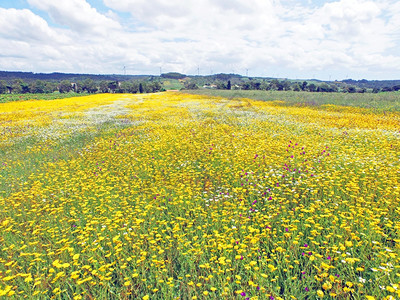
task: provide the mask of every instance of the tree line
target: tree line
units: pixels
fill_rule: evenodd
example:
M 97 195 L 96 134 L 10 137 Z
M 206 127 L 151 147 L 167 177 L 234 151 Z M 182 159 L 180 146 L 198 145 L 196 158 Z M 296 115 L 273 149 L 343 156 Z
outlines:
M 105 80 L 97 82 L 91 79 L 86 79 L 81 81 L 73 82 L 69 80 L 64 80 L 57 82 L 53 81 L 37 80 L 28 83 L 21 79 L 16 79 L 9 83 L 4 80 L 0 80 L 0 94 L 4 94 L 9 93 L 16 94 L 35 93 L 33 94 L 52 93 L 56 92 L 63 93 L 73 92 L 80 93 L 87 93 L 91 94 L 96 93 L 149 93 L 158 92 L 163 90 L 161 83 L 157 81 L 139 81 L 135 80 L 129 81 L 107 81 Z
M 244 90 L 259 90 L 290 91 L 324 92 L 327 93 L 335 92 L 354 93 L 362 93 L 369 92 L 376 93 L 381 92 L 396 91 L 400 90 L 400 85 L 396 85 L 392 87 L 385 87 L 381 88 L 377 87 L 371 88 L 361 87 L 344 82 L 320 82 L 298 81 L 271 79 L 270 80 L 249 78 L 248 80 L 238 79 L 227 80 L 227 81 L 216 79 L 218 80 L 210 81 L 203 85 L 204 88 L 219 89 L 224 89 L 231 90 L 229 89 Z M 198 89 L 199 85 L 195 80 L 186 81 L 185 83 L 184 89 Z
M 52 93 L 56 92 L 63 93 L 67 93 L 71 92 L 92 94 L 95 93 L 150 93 L 164 91 L 163 80 L 177 79 L 184 85 L 183 89 L 192 90 L 200 88 L 250 90 L 302 91 L 313 92 L 324 92 L 328 93 L 333 92 L 358 93 L 372 92 L 373 93 L 395 91 L 400 91 L 400 84 L 389 86 L 377 87 L 379 86 L 368 87 L 364 81 L 362 86 L 355 85 L 359 82 L 349 80 L 345 81 L 324 82 L 320 81 L 296 81 L 284 79 L 282 80 L 270 78 L 248 78 L 233 74 L 219 74 L 211 76 L 188 76 L 178 73 L 167 73 L 160 76 L 137 77 L 129 80 L 100 80 L 98 81 L 88 78 L 81 80 L 69 80 L 65 79 L 60 81 L 39 79 L 27 81 L 21 78 L 6 80 L 0 80 L 0 94 L 25 94 L 30 93 L 35 94 Z M 398 83 L 396 80 L 391 83 Z

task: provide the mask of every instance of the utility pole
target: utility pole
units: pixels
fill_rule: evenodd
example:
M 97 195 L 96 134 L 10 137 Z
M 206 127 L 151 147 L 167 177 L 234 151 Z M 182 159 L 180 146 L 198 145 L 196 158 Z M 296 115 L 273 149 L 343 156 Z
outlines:
M 124 75 L 126 75 L 126 66 L 124 66 L 123 69 Z
M 200 69 L 198 65 L 197 72 L 198 77 L 199 75 L 199 71 Z

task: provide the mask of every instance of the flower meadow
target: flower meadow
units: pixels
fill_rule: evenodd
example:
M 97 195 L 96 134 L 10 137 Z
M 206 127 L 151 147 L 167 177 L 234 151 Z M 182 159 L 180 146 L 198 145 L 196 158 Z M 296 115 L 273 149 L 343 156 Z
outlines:
M 268 102 L 245 99 L 234 99 L 167 92 L 147 95 L 106 94 L 46 101 L 38 100 L 0 103 L 0 297 L 39 299 L 351 299 L 400 299 L 400 113 L 374 112 L 364 108 L 329 105 L 290 107 L 281 101 Z

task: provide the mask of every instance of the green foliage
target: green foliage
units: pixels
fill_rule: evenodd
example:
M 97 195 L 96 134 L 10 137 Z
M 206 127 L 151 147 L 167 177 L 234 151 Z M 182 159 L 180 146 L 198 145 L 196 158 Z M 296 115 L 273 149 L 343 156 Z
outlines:
M 30 84 L 29 88 L 31 93 L 45 93 L 45 82 L 44 82 L 40 80 L 36 80 L 36 81 Z
M 7 91 L 7 82 L 3 80 L 1 80 L 0 83 L 0 94 L 6 93 Z
M 72 91 L 72 89 L 73 89 L 70 81 L 68 80 L 63 80 L 63 82 L 62 80 L 58 86 L 59 92 L 62 93 L 66 93 Z
M 99 91 L 102 93 L 107 93 L 108 91 L 108 85 L 107 81 L 104 81 L 104 80 L 100 82 L 99 87 Z
M 187 81 L 186 83 L 185 81 L 184 88 L 184 89 L 189 90 L 196 90 L 200 88 L 193 82 L 189 81 Z
M 91 79 L 86 79 L 86 80 L 82 82 L 82 90 L 87 92 L 89 93 L 93 93 L 97 92 L 98 89 L 95 82 Z
M 5 94 L 10 93 L 18 95 L 21 94 L 43 94 L 56 92 L 56 91 L 63 94 L 72 92 L 88 94 L 99 93 L 137 93 L 141 91 L 147 93 L 159 92 L 165 90 L 158 79 L 151 78 L 147 80 L 121 81 L 105 81 L 97 82 L 90 78 L 87 78 L 82 81 L 73 82 L 69 80 L 63 80 L 60 82 L 56 82 L 39 80 L 33 81 L 28 84 L 21 79 L 17 79 L 12 82 L 12 84 L 8 84 L 5 80 L 0 81 L 0 94 Z
M 315 92 L 317 90 L 317 86 L 314 84 L 312 83 L 308 85 L 308 90 L 311 92 Z
M 175 79 L 182 79 L 186 77 L 186 75 L 176 72 L 171 72 L 162 74 L 161 75 L 162 78 Z

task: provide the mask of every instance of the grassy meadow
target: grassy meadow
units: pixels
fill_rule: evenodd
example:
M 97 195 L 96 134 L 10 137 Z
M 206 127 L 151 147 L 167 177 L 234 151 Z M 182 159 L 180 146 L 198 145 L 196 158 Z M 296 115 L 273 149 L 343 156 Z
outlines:
M 373 94 L 354 95 L 354 102 L 344 103 L 342 94 L 314 94 L 315 103 L 303 99 L 302 93 L 259 100 L 262 95 L 244 98 L 234 92 L 218 96 L 167 92 L 155 94 L 103 94 L 65 99 L 20 101 L 0 103 L 0 297 L 35 299 L 373 299 L 400 299 L 400 129 L 399 94 L 392 93 L 380 103 Z
M 0 103 L 4 103 L 13 101 L 34 100 L 32 99 L 41 100 L 48 100 L 61 99 L 89 95 L 86 93 L 74 93 L 76 92 L 63 93 L 53 92 L 55 93 L 39 94 L 26 93 L 24 94 L 0 94 Z
M 255 100 L 270 101 L 282 101 L 281 105 L 292 106 L 310 106 L 314 107 L 323 105 L 332 104 L 342 106 L 348 106 L 365 108 L 374 112 L 396 111 L 400 112 L 400 92 L 365 93 L 322 93 L 316 92 L 276 91 L 246 90 L 226 90 L 200 89 L 191 91 L 189 93 L 211 96 L 224 97 L 229 99 L 234 98 L 247 98 Z

